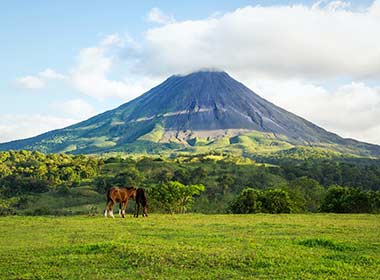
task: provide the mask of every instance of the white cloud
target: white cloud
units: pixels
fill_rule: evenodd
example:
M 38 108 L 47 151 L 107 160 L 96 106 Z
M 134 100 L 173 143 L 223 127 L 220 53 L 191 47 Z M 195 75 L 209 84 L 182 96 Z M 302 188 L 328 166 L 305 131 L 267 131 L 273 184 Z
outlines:
M 79 121 L 75 119 L 65 118 L 58 118 L 53 116 L 36 114 L 32 115 L 2 114 L 4 115 L 0 115 L 0 143 L 9 141 L 17 139 L 23 139 L 29 137 L 35 136 L 40 134 L 51 130 L 66 127 Z
M 55 70 L 48 68 L 43 71 L 42 71 L 37 75 L 41 78 L 47 80 L 62 80 L 66 78 L 63 74 L 57 73 Z
M 175 21 L 173 16 L 166 15 L 166 14 L 162 12 L 159 8 L 155 7 L 156 8 L 152 8 L 148 13 L 147 17 L 147 21 L 154 23 L 162 24 L 166 24 L 171 23 Z
M 327 9 L 327 10 L 335 12 L 336 11 L 340 9 L 344 9 L 350 7 L 351 5 L 350 3 L 342 1 L 333 1 L 329 3 L 328 2 Z
M 380 38 L 377 33 L 380 28 L 380 1 L 375 1 L 372 6 L 363 11 L 349 10 L 348 3 L 341 1 L 332 1 L 323 6 L 318 5 L 314 6 L 296 5 L 291 6 L 245 7 L 223 15 L 219 17 L 170 23 L 147 31 L 146 35 L 145 50 L 137 69 L 143 72 L 170 73 L 195 70 L 202 67 L 213 67 L 225 69 L 234 72 L 245 72 L 254 75 L 265 75 L 275 77 L 318 79 L 324 80 L 344 76 L 355 79 L 370 78 L 376 79 L 380 74 Z
M 122 35 L 114 33 L 104 37 L 97 45 L 81 49 L 78 54 L 76 62 L 67 75 L 61 74 L 52 69 L 48 68 L 36 74 L 19 78 L 15 81 L 17 85 L 24 88 L 37 90 L 46 87 L 49 81 L 58 80 L 65 80 L 66 83 L 80 93 L 94 98 L 101 101 L 111 97 L 117 97 L 124 101 L 127 101 L 141 94 L 158 83 L 161 77 L 151 77 L 148 75 L 136 75 L 131 72 L 128 65 L 134 65 L 138 59 L 135 56 L 140 53 L 142 46 L 137 42 L 126 32 Z M 124 73 L 123 78 L 111 79 L 112 75 L 119 66 L 119 68 L 126 67 L 120 72 Z M 120 61 L 121 56 L 128 61 Z
M 55 70 L 48 68 L 35 75 L 35 76 L 30 75 L 23 77 L 17 78 L 16 80 L 16 84 L 21 87 L 26 89 L 35 90 L 41 89 L 44 88 L 49 80 L 64 80 L 65 76 L 61 74 L 56 72 Z
M 73 117 L 77 119 L 85 119 L 90 117 L 96 114 L 96 112 L 94 108 L 88 103 L 82 99 L 73 99 L 63 102 L 61 102 L 52 104 L 52 105 L 56 110 L 65 114 L 69 116 L 69 117 Z
M 123 40 L 120 36 L 119 34 L 111 34 L 107 36 L 101 41 L 100 45 L 103 46 L 107 47 L 115 45 L 123 47 L 122 46 L 124 45 Z
M 33 76 L 24 76 L 26 77 L 21 77 L 16 79 L 16 84 L 20 87 L 27 89 L 34 90 L 42 89 L 45 85 L 45 83 L 41 78 Z
M 114 96 L 121 97 L 125 96 L 129 93 L 130 89 L 129 85 L 119 80 L 112 80 L 107 77 L 111 69 L 113 63 L 114 57 L 106 55 L 106 49 L 101 47 L 93 47 L 87 48 L 81 50 L 78 56 L 77 63 L 71 74 L 71 80 L 74 87 L 83 94 L 97 98 L 98 100 L 102 100 L 108 97 Z
M 126 42 L 131 48 L 136 49 L 138 47 L 131 37 L 126 35 L 122 41 L 114 39 L 105 39 L 97 46 L 81 49 L 77 58 L 77 63 L 71 71 L 70 80 L 74 88 L 83 94 L 93 97 L 101 101 L 110 97 L 117 97 L 123 100 L 129 100 L 141 94 L 152 86 L 153 86 L 156 79 L 151 79 L 146 76 L 137 76 L 130 73 L 126 68 L 124 72 L 128 73 L 126 77 L 121 79 L 111 79 L 109 76 L 115 66 L 119 61 L 118 52 L 110 48 L 110 46 L 119 47 L 121 42 Z M 104 41 L 108 41 L 105 45 Z M 120 53 L 120 48 L 118 50 Z
M 349 84 L 338 87 L 330 91 L 321 86 L 314 85 L 300 80 L 284 80 L 248 81 L 245 82 L 258 94 L 279 106 L 307 119 L 328 130 L 336 133 L 344 137 L 380 144 L 380 125 L 378 120 L 380 119 L 380 89 L 372 87 L 360 82 L 353 82 Z

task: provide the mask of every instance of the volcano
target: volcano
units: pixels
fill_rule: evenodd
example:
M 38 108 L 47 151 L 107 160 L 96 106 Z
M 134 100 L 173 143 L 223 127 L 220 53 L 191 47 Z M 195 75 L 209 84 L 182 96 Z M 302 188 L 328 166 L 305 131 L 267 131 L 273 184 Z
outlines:
M 200 71 L 185 75 L 175 75 L 137 98 L 116 108 L 69 127 L 48 132 L 31 138 L 0 144 L 0 150 L 21 149 L 41 151 L 47 153 L 65 152 L 72 153 L 94 153 L 117 152 L 144 153 L 179 152 L 201 152 L 213 150 L 232 151 L 239 151 L 250 154 L 266 152 L 277 152 L 302 146 L 323 149 L 338 153 L 374 157 L 380 156 L 380 146 L 365 143 L 350 139 L 345 139 L 318 126 L 265 100 L 241 83 L 230 77 L 226 72 L 214 71 Z

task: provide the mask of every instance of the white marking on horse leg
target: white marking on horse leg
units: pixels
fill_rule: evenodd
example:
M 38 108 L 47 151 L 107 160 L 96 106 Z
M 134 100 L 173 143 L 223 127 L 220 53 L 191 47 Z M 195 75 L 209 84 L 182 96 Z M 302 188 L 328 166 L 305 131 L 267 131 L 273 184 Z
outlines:
M 122 217 L 122 211 L 123 210 L 119 209 L 119 216 Z
M 107 208 L 104 213 L 104 215 L 107 219 L 108 214 L 107 211 L 108 213 Z
M 111 209 L 109 213 L 112 218 L 115 218 L 112 210 Z

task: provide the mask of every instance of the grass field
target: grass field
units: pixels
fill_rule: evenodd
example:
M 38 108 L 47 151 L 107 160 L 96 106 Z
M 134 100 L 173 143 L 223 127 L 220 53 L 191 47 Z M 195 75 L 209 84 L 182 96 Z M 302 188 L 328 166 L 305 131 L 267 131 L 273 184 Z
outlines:
M 165 215 L 153 214 L 147 218 L 106 219 L 102 217 L 88 217 L 84 216 L 64 217 L 0 217 L 0 271 L 1 279 L 380 279 L 380 215 L 336 215 L 332 214 L 302 215 L 203 215 L 196 214 L 176 215 Z

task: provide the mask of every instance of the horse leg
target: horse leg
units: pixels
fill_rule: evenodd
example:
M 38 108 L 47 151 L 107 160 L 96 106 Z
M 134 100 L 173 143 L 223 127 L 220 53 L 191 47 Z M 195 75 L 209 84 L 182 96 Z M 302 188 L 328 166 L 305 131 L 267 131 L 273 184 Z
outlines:
M 122 207 L 122 217 L 124 218 L 126 214 L 126 210 L 128 202 L 128 198 L 127 197 L 126 201 L 123 202 Z
M 108 214 L 108 203 L 107 201 L 105 209 L 104 216 L 105 217 L 107 218 Z
M 106 219 L 109 215 L 109 205 L 111 201 L 112 200 L 107 200 L 105 208 L 104 217 L 106 217 Z
M 111 201 L 108 208 L 108 212 L 110 217 L 115 218 L 113 212 L 114 201 L 111 200 Z
M 147 211 L 147 207 L 145 204 L 143 207 L 143 217 L 148 217 Z
M 120 201 L 119 208 L 119 216 L 122 217 L 122 204 Z
M 138 201 L 136 201 L 135 208 L 135 217 L 138 218 L 139 213 L 140 209 L 140 205 Z
M 121 205 L 121 217 L 124 218 L 125 218 L 125 214 L 126 202 L 122 202 Z

